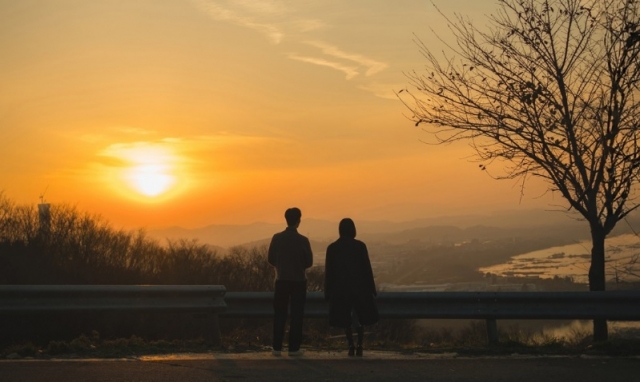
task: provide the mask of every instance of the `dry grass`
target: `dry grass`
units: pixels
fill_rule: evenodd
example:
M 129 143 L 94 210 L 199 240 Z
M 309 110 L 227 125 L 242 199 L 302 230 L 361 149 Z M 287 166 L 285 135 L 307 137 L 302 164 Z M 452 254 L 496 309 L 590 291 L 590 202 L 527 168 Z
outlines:
M 420 325 L 414 320 L 396 320 L 383 322 L 366 328 L 365 345 L 368 349 L 394 351 L 405 353 L 425 352 L 434 353 L 456 353 L 467 356 L 524 354 L 545 355 L 577 355 L 582 354 L 620 356 L 640 355 L 640 328 L 613 329 L 608 342 L 592 343 L 591 333 L 580 327 L 569 327 L 562 337 L 513 325 L 500 331 L 500 344 L 491 346 L 487 344 L 486 328 L 483 321 L 473 321 L 459 328 L 430 328 Z M 102 339 L 96 331 L 88 335 L 82 335 L 70 341 L 51 341 L 43 345 L 25 342 L 8 346 L 0 351 L 0 358 L 19 357 L 49 358 L 54 357 L 89 357 L 118 358 L 152 354 L 220 352 L 243 352 L 264 351 L 269 349 L 271 337 L 271 320 L 243 320 L 222 334 L 222 346 L 213 347 L 201 339 L 187 340 L 146 340 L 137 336 L 115 339 Z M 311 319 L 305 322 L 305 347 L 318 350 L 337 351 L 346 349 L 346 341 L 342 330 L 329 328 L 325 320 Z

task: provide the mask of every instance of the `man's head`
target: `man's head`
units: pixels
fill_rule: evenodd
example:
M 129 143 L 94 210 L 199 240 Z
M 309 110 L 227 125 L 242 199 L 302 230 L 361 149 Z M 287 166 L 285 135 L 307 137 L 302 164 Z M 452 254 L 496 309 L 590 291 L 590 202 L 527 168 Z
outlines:
M 285 211 L 285 218 L 289 227 L 292 227 L 297 228 L 300 223 L 301 217 L 301 210 L 296 207 L 292 207 L 294 208 L 290 208 Z

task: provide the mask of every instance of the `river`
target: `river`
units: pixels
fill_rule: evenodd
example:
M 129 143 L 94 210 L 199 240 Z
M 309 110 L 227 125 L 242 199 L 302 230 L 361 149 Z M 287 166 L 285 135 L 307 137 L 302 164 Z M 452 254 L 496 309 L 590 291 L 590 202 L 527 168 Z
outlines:
M 552 278 L 556 276 L 563 277 L 572 277 L 577 283 L 587 283 L 591 245 L 590 241 L 582 241 L 577 243 L 549 248 L 521 254 L 513 257 L 506 263 L 480 268 L 480 272 L 506 276 Z M 626 234 L 607 238 L 605 251 L 607 279 L 616 279 L 627 281 L 640 281 L 640 237 L 630 234 Z

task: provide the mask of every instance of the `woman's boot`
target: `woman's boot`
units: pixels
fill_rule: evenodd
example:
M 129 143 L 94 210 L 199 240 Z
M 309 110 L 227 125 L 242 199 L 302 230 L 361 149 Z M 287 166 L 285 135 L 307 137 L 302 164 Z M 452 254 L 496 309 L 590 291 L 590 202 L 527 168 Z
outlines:
M 349 348 L 348 351 L 348 356 L 354 356 L 355 354 L 355 349 L 354 345 L 352 327 L 347 327 L 349 328 L 345 328 L 345 334 L 348 341 Z

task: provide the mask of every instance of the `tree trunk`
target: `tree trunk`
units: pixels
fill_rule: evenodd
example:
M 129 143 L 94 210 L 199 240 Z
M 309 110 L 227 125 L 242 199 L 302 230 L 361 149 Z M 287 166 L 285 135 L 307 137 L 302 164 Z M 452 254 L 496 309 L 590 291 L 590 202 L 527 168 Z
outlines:
M 597 228 L 592 227 L 591 232 L 592 239 L 591 262 L 589 273 L 589 285 L 590 291 L 605 291 L 605 240 L 606 236 L 601 228 L 597 227 Z M 593 322 L 593 339 L 597 342 L 606 341 L 608 338 L 608 331 L 606 319 L 595 319 Z

